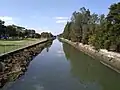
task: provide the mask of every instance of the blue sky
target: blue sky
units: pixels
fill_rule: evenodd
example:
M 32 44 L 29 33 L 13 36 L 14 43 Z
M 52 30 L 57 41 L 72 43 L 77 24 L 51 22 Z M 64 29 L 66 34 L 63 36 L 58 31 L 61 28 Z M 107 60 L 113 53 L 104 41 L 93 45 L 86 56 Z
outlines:
M 89 8 L 91 12 L 94 12 L 100 14 L 107 14 L 108 12 L 108 8 L 111 4 L 116 3 L 120 0 L 1 0 L 0 3 L 1 3 L 0 8 L 0 19 L 6 21 L 6 25 L 10 24 L 14 24 L 26 27 L 27 28 L 31 28 L 36 29 L 37 32 L 46 31 L 50 31 L 54 34 L 58 34 L 62 32 L 65 24 L 66 24 L 67 20 L 69 20 L 73 12 L 84 6 L 84 7 Z

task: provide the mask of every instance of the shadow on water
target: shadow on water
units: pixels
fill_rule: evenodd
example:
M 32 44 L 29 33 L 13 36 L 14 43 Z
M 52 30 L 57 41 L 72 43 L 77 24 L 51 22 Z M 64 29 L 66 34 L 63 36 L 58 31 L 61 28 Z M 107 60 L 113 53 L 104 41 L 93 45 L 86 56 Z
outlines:
M 9 67 L 8 69 L 4 69 L 4 71 L 0 72 L 0 88 L 1 88 L 0 90 L 1 90 L 3 86 L 5 87 L 4 85 L 7 83 L 13 82 L 18 79 L 23 75 L 24 75 L 27 70 L 28 67 L 31 61 L 39 54 L 44 50 L 42 49 L 46 49 L 48 53 L 50 46 L 51 48 L 51 46 L 53 42 L 54 41 L 48 41 L 48 42 L 40 44 L 41 45 L 36 45 L 36 46 L 29 49 L 27 49 L 27 52 L 23 51 L 17 52 L 19 53 L 14 53 L 14 54 L 7 57 L 1 58 L 3 59 L 2 62 L 5 61 L 3 62 L 7 62 L 3 65 L 6 67 L 10 66 Z M 9 61 L 11 62 L 8 62 Z
M 84 84 L 89 83 L 95 83 L 99 84 L 99 85 L 101 88 L 101 90 L 120 90 L 120 75 L 114 71 L 101 64 L 99 61 L 95 60 L 81 52 L 77 50 L 73 47 L 70 45 L 66 43 L 63 43 L 63 48 L 66 58 L 70 61 L 71 67 L 71 72 L 73 76 L 74 77 L 78 78 L 80 82 L 80 83 Z

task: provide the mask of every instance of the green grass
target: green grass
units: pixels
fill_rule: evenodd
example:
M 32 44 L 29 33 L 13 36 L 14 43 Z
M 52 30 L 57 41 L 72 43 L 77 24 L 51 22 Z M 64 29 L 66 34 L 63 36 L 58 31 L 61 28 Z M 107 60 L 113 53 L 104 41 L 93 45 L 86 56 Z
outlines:
M 0 40 L 0 54 L 8 52 L 12 50 L 14 50 L 21 47 L 26 46 L 39 40 L 40 39 L 35 39 L 27 38 L 29 39 L 21 40 L 16 40 L 12 41 L 6 40 Z
M 37 41 L 39 39 L 35 39 L 27 38 L 29 39 L 21 40 L 16 40 L 12 41 L 6 40 L 0 40 L 0 45 L 21 45 L 25 44 L 29 42 Z
M 0 46 L 0 54 L 14 50 L 22 46 Z

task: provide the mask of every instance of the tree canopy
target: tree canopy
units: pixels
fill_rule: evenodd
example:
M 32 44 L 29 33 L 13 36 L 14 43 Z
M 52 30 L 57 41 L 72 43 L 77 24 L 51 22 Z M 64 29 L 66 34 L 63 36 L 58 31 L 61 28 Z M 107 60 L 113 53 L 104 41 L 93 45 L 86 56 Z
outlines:
M 28 29 L 27 29 L 23 27 L 15 25 L 11 25 L 5 26 L 4 24 L 5 22 L 1 20 L 0 21 L 0 39 L 3 38 L 7 39 L 9 37 L 13 38 L 11 39 L 16 38 L 16 39 L 19 38 L 17 39 L 22 38 L 34 38 L 34 37 L 38 38 L 39 37 L 40 39 L 40 34 L 38 35 L 39 34 L 34 31 L 36 30 Z
M 85 8 L 85 7 L 80 8 L 79 11 L 77 11 L 73 12 L 71 19 L 71 21 L 66 24 L 63 32 L 61 36 L 72 41 L 76 42 L 80 42 L 84 44 L 89 44 L 95 46 L 96 49 L 105 49 L 113 51 L 120 52 L 120 2 L 113 4 L 110 6 L 108 15 L 107 16 L 103 15 L 105 14 L 99 15 L 95 13 L 91 13 L 91 11 L 90 10 Z

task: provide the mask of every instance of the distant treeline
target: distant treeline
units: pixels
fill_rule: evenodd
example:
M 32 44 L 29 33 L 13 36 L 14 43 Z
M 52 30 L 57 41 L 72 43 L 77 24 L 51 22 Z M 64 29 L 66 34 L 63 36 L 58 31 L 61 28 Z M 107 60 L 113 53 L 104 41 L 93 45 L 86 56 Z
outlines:
M 48 38 L 46 37 L 54 36 L 50 33 L 46 32 L 40 33 L 42 34 L 36 33 L 36 31 L 31 29 L 27 29 L 23 27 L 14 25 L 10 25 L 6 26 L 4 24 L 5 22 L 1 20 L 0 21 L 0 39 L 17 39 L 32 38 L 39 38 L 43 37 Z
M 64 32 L 61 34 L 59 35 L 74 42 L 80 42 L 84 44 L 87 44 L 92 45 L 97 49 L 106 49 L 112 51 L 120 52 L 120 2 L 113 4 L 109 7 L 109 12 L 107 16 L 103 15 L 105 14 L 99 15 L 95 13 L 91 13 L 89 9 L 87 9 L 84 7 L 80 8 L 80 10 L 78 11 L 73 12 L 71 19 L 71 21 L 67 23 L 64 29 Z
M 51 34 L 53 33 L 43 32 L 41 34 L 41 38 L 48 38 L 55 37 Z

